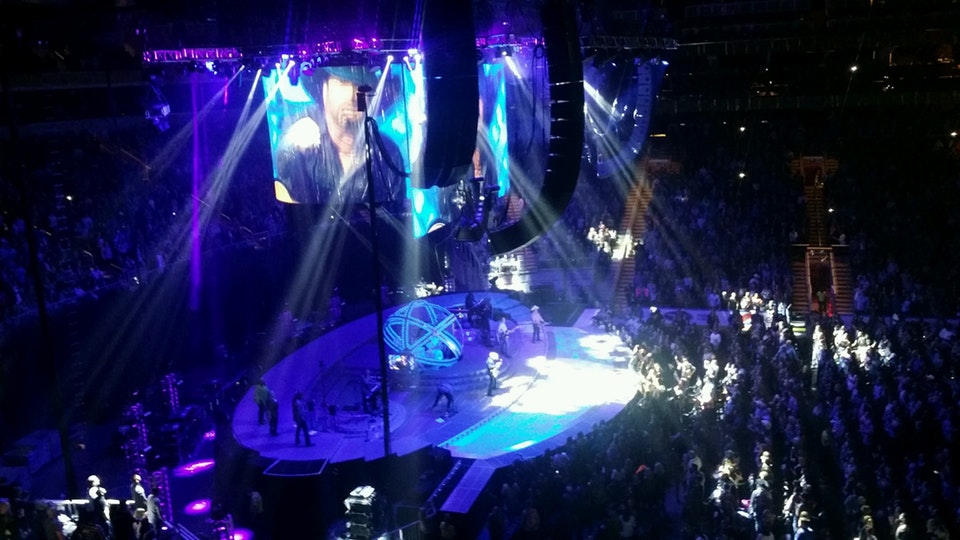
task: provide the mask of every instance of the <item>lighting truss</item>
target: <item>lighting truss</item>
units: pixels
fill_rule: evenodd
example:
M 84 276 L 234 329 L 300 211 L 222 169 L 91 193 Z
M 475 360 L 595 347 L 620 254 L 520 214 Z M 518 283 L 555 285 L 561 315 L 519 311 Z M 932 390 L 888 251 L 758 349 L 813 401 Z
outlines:
M 621 50 L 628 49 L 673 50 L 678 49 L 678 41 L 672 38 L 654 37 L 619 36 L 598 35 L 600 36 L 585 36 L 581 38 L 581 47 L 584 49 L 614 49 Z

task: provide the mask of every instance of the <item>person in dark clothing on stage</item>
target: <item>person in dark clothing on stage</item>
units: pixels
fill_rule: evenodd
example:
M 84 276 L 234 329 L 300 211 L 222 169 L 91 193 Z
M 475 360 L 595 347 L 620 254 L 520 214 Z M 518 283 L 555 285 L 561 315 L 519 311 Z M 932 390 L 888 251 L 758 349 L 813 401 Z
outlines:
M 267 410 L 269 417 L 269 428 L 271 436 L 278 436 L 279 408 L 279 403 L 273 391 L 270 391 L 267 403 Z
M 258 423 L 262 426 L 265 422 L 265 416 L 267 411 L 269 396 L 270 398 L 270 390 L 263 379 L 259 379 L 254 388 L 254 400 L 258 408 Z
M 292 412 L 294 421 L 296 426 L 295 437 L 295 445 L 299 445 L 301 430 L 303 433 L 306 446 L 314 446 L 311 441 L 307 422 L 306 411 L 306 405 L 301 392 L 296 392 L 292 404 Z
M 435 400 L 432 406 L 435 409 L 442 399 L 446 398 L 446 408 L 447 412 L 454 412 L 454 397 L 452 391 L 452 387 L 446 383 L 442 383 L 437 386 L 437 391 Z

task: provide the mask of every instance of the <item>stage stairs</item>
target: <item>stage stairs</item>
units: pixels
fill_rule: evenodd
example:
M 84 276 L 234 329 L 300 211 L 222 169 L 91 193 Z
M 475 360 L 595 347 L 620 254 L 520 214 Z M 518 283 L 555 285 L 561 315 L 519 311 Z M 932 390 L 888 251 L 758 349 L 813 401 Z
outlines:
M 444 512 L 467 514 L 471 509 L 489 482 L 497 468 L 485 460 L 469 460 L 461 459 L 456 462 L 461 468 L 450 473 L 456 473 L 456 479 L 449 475 L 440 486 L 443 487 L 449 478 L 451 484 L 455 483 L 448 493 L 440 509 Z

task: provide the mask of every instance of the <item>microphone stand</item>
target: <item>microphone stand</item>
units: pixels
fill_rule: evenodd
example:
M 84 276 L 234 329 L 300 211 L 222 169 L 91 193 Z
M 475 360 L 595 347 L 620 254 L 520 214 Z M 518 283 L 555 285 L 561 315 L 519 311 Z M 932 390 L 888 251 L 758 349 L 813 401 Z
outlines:
M 371 144 L 369 124 L 372 120 L 368 117 L 366 94 L 373 90 L 370 86 L 365 85 L 358 88 L 357 95 L 357 105 L 358 111 L 363 113 L 364 130 L 365 170 L 368 187 L 368 201 L 370 209 L 371 249 L 373 261 L 373 278 L 375 285 L 375 300 L 378 354 L 381 381 L 380 394 L 382 403 L 384 458 L 389 457 L 391 453 L 390 437 L 389 398 L 387 379 L 388 373 L 388 365 L 385 348 L 383 310 L 383 303 L 381 291 L 381 276 L 377 229 L 377 213 L 372 159 L 373 151 Z

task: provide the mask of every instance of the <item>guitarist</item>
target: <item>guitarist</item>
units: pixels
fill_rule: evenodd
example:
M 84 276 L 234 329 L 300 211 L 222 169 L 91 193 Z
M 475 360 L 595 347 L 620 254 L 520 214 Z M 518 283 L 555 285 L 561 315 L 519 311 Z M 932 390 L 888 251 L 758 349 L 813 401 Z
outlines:
M 503 315 L 497 328 L 497 337 L 500 345 L 501 353 L 505 358 L 510 358 L 509 349 L 509 335 L 517 328 L 510 329 L 507 324 L 507 317 Z
M 487 396 L 492 396 L 494 391 L 498 386 L 498 379 L 501 365 L 503 364 L 499 354 L 492 350 L 488 355 L 486 362 L 488 377 L 488 387 Z

